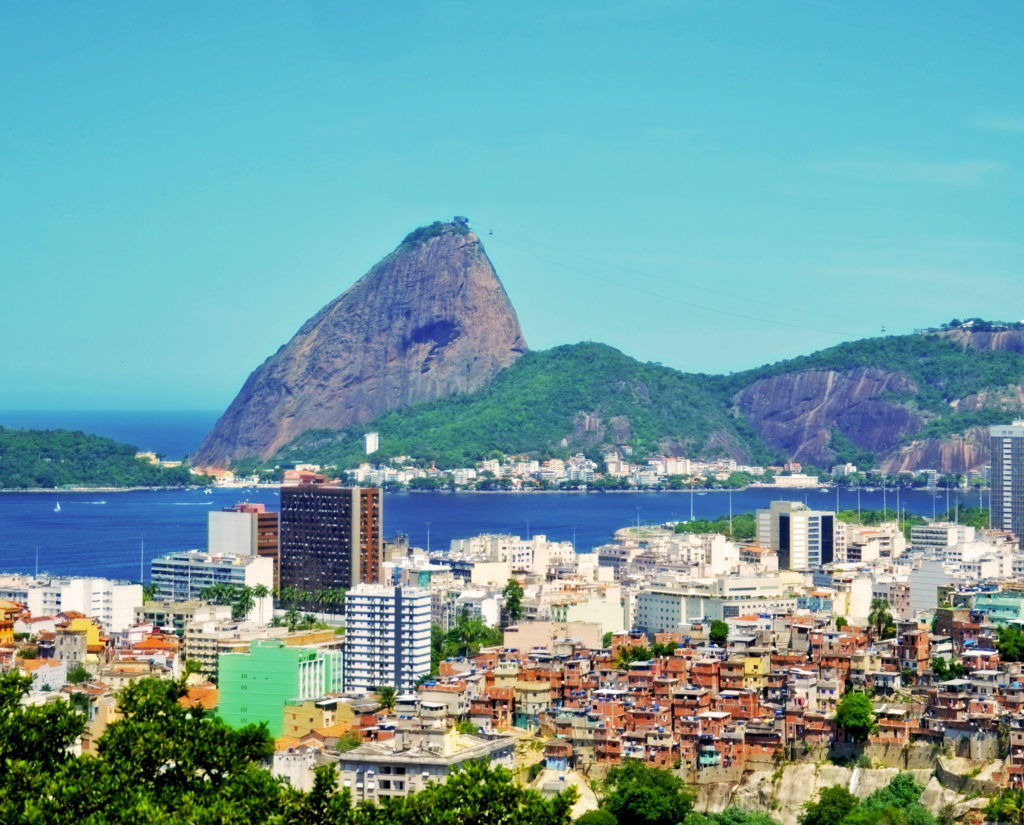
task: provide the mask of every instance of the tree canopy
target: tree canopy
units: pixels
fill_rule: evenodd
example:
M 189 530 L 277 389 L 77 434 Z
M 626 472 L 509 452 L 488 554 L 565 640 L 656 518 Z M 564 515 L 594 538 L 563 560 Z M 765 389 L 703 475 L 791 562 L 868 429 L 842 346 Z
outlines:
M 716 619 L 712 621 L 710 627 L 708 635 L 709 641 L 721 646 L 726 643 L 729 633 L 729 625 L 725 621 Z
M 635 823 L 639 825 L 679 825 L 691 810 L 693 797 L 686 789 L 685 784 L 680 777 L 668 770 L 651 767 L 637 760 L 627 759 L 622 764 L 609 769 L 605 782 L 605 794 L 601 807 L 610 812 L 621 823 Z
M 838 727 L 846 732 L 854 741 L 861 742 L 865 741 L 875 725 L 875 715 L 871 701 L 866 694 L 855 691 L 850 691 L 843 695 L 836 709 L 836 723 Z
M 119 443 L 109 438 L 66 430 L 31 430 L 0 427 L 0 489 L 79 487 L 183 486 L 212 483 L 207 476 L 194 476 L 187 466 L 168 468 L 136 457 L 137 447 Z
M 247 822 L 256 825 L 496 825 L 568 825 L 576 789 L 570 789 L 548 800 L 515 784 L 508 770 L 473 762 L 442 784 L 431 784 L 413 795 L 352 807 L 348 790 L 340 790 L 333 765 L 317 769 L 314 790 L 306 795 L 273 778 L 262 766 L 273 750 L 265 725 L 232 729 L 200 707 L 185 708 L 176 701 L 185 690 L 183 682 L 142 680 L 125 687 L 118 702 L 122 718 L 110 724 L 98 744 L 99 756 L 74 756 L 70 748 L 85 729 L 85 716 L 64 701 L 26 707 L 20 703 L 32 680 L 13 672 L 0 676 L 0 821 L 8 825 L 113 825 Z

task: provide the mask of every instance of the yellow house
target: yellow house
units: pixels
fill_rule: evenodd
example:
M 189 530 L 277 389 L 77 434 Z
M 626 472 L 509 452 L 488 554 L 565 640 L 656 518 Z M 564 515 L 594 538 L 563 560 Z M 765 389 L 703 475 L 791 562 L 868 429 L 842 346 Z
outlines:
M 744 688 L 752 688 L 761 690 L 767 685 L 767 677 L 770 671 L 770 656 L 765 653 L 758 653 L 748 652 L 744 661 L 744 676 L 743 680 Z
M 17 617 L 21 610 L 20 604 L 5 600 L 0 600 L 0 645 L 13 645 L 14 641 L 14 624 Z
M 100 629 L 93 619 L 89 618 L 72 618 L 70 622 L 70 630 L 77 632 L 83 630 L 86 634 L 86 640 L 87 646 L 100 645 Z
M 300 739 L 312 731 L 340 725 L 344 728 L 343 733 L 351 729 L 355 722 L 355 716 L 350 703 L 340 700 L 331 698 L 327 699 L 285 703 L 284 710 L 282 736 Z

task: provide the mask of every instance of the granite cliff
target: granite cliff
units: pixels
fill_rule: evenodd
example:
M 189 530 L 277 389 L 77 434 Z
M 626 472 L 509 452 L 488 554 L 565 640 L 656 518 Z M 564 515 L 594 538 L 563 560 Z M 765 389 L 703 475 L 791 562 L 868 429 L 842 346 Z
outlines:
M 222 466 L 246 456 L 270 457 L 283 445 L 309 429 L 342 428 L 369 421 L 388 411 L 480 388 L 527 351 L 518 318 L 480 242 L 462 218 L 449 223 L 438 222 L 410 233 L 398 248 L 305 323 L 292 339 L 250 375 L 244 386 L 203 443 L 193 462 L 200 466 Z

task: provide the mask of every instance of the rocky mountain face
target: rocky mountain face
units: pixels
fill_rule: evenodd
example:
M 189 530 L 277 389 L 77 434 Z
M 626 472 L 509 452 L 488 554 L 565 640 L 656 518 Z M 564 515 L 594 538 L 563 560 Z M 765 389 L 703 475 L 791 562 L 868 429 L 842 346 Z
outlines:
M 808 370 L 759 380 L 739 392 L 734 400 L 738 412 L 744 416 L 767 446 L 780 451 L 792 460 L 820 465 L 836 455 L 830 447 L 833 429 L 839 429 L 859 448 L 878 454 L 885 454 L 897 447 L 903 437 L 920 429 L 923 420 L 903 406 L 886 398 L 886 393 L 907 393 L 915 389 L 907 376 L 871 367 L 862 367 L 842 372 L 831 370 Z
M 388 411 L 480 388 L 527 351 L 518 318 L 477 236 L 459 219 L 418 229 L 354 285 L 308 320 L 288 343 L 253 372 L 202 445 L 193 462 L 199 466 L 225 466 L 232 460 L 254 455 L 267 458 L 292 439 L 310 428 L 341 428 L 369 421 Z
M 960 430 L 939 436 L 927 436 L 927 425 L 944 415 L 950 416 L 991 413 L 993 417 L 1007 422 L 1024 412 L 1024 375 L 1018 370 L 1015 382 L 945 399 L 948 408 L 940 414 L 916 403 L 926 381 L 934 387 L 945 387 L 949 377 L 935 367 L 924 367 L 916 380 L 901 369 L 887 369 L 883 359 L 878 365 L 843 369 L 801 369 L 756 380 L 736 392 L 732 399 L 734 414 L 747 420 L 763 444 L 795 460 L 826 468 L 837 461 L 836 436 L 858 449 L 875 454 L 884 472 L 910 472 L 922 468 L 933 468 L 945 473 L 962 473 L 983 468 L 990 461 L 988 426 L 972 426 L 968 418 Z M 953 342 L 966 353 L 1024 353 L 1024 330 L 986 331 L 955 329 L 936 333 L 934 338 Z M 969 361 L 959 368 L 970 373 Z

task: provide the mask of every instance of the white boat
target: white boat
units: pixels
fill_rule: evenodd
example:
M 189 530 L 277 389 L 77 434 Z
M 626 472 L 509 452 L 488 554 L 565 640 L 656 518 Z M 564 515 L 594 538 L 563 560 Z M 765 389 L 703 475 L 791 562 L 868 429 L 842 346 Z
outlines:
M 59 502 L 58 501 L 55 505 L 54 512 L 61 512 L 61 507 Z

